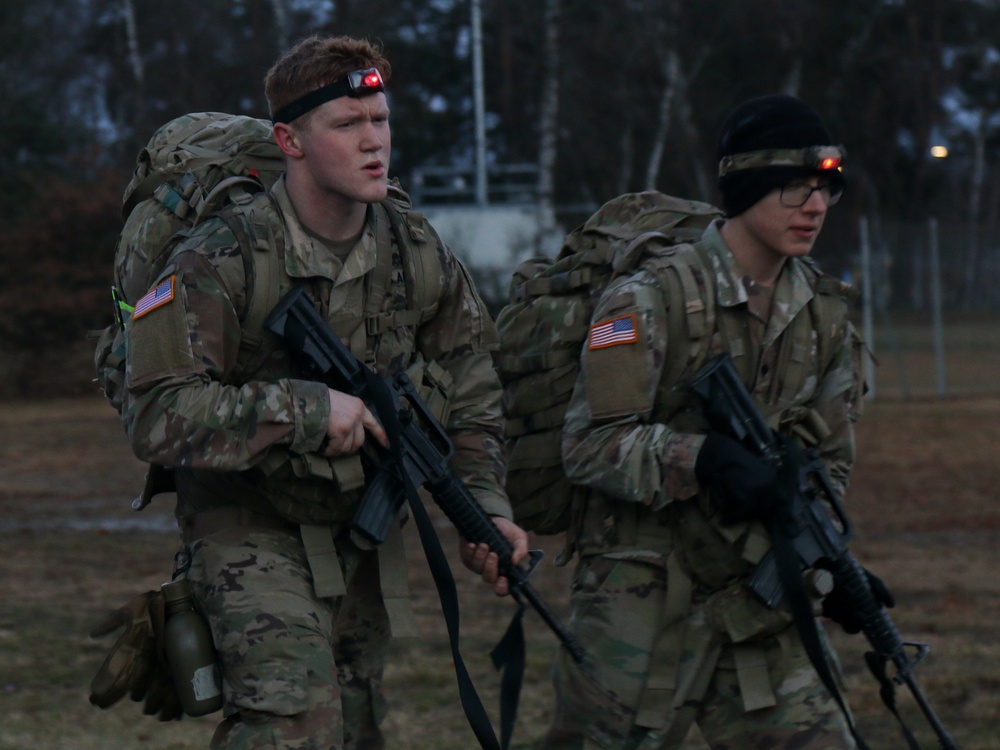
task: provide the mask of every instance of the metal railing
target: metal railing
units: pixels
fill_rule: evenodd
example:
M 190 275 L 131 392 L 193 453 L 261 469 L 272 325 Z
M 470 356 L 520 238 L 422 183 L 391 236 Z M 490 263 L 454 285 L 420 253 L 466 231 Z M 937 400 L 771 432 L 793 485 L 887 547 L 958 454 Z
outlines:
M 477 205 L 476 168 L 436 167 L 414 168 L 409 184 L 405 186 L 415 205 L 452 204 Z M 518 205 L 533 204 L 537 202 L 537 165 L 529 163 L 498 165 L 489 167 L 486 174 L 487 202 L 508 205 Z

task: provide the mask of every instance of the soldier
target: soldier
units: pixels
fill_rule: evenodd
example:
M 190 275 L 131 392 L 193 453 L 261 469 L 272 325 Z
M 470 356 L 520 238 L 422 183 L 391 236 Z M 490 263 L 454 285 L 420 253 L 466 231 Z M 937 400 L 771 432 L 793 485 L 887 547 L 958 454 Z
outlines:
M 174 467 L 187 576 L 197 605 L 209 621 L 221 664 L 225 715 L 212 740 L 212 748 L 381 748 L 385 703 L 380 688 L 389 636 L 413 623 L 406 605 L 406 572 L 398 530 L 375 551 L 356 544 L 347 527 L 365 487 L 358 451 L 367 440 L 387 444 L 386 432 L 360 399 L 297 377 L 287 353 L 276 347 L 248 368 L 236 361 L 242 342 L 261 339 L 261 321 L 246 313 L 249 299 L 268 283 L 306 285 L 334 330 L 358 357 L 386 376 L 403 370 L 447 399 L 440 418 L 456 446 L 455 468 L 514 549 L 514 564 L 527 554 L 526 533 L 513 523 L 503 484 L 499 383 L 490 363 L 497 332 L 466 271 L 420 215 L 387 203 L 390 144 L 389 109 L 384 89 L 391 67 L 378 48 L 360 39 L 315 36 L 298 44 L 274 63 L 265 80 L 275 139 L 285 158 L 285 172 L 259 207 L 259 227 L 276 215 L 283 240 L 264 252 L 243 246 L 228 223 L 218 218 L 206 221 L 180 242 L 150 293 L 138 303 L 128 328 L 127 396 L 123 417 L 134 452 L 147 462 Z M 460 558 L 501 596 L 509 590 L 487 546 L 461 542 Z M 274 282 L 262 277 L 266 263 L 252 256 L 278 257 Z
M 719 185 L 726 217 L 710 224 L 697 244 L 681 246 L 610 283 L 598 302 L 563 432 L 563 459 L 569 479 L 592 490 L 575 530 L 581 557 L 572 582 L 572 628 L 592 659 L 589 673 L 560 654 L 555 665 L 556 712 L 542 746 L 546 750 L 678 748 L 694 722 L 711 748 L 782 747 L 822 749 L 855 747 L 846 707 L 841 710 L 813 667 L 785 604 L 770 611 L 746 590 L 747 577 L 772 544 L 766 524 L 785 478 L 731 438 L 711 430 L 701 404 L 683 385 L 698 366 L 712 356 L 728 351 L 762 412 L 790 443 L 792 434 L 819 448 L 838 492 L 845 490 L 854 457 L 853 425 L 860 409 L 860 342 L 849 322 L 841 283 L 820 273 L 808 258 L 829 210 L 843 194 L 843 153 L 812 108 L 791 96 L 773 95 L 744 102 L 726 120 L 718 140 Z M 847 626 L 849 615 L 832 595 L 825 613 Z M 881 603 L 891 604 L 890 594 L 871 577 Z M 671 328 L 672 312 L 684 327 Z

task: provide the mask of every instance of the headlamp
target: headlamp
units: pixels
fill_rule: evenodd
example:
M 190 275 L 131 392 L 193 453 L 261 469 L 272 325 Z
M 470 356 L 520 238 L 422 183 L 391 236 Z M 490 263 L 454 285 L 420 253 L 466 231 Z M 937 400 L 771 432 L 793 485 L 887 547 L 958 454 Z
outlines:
M 272 117 L 273 123 L 289 123 L 326 102 L 345 96 L 358 98 L 384 91 L 384 84 L 380 73 L 375 67 L 349 72 L 346 77 L 308 93 L 279 109 Z
M 802 167 L 819 171 L 832 171 L 839 170 L 846 156 L 846 151 L 843 146 L 815 146 L 799 149 L 765 149 L 726 156 L 721 159 L 719 165 L 719 177 L 737 171 L 754 168 L 791 166 Z

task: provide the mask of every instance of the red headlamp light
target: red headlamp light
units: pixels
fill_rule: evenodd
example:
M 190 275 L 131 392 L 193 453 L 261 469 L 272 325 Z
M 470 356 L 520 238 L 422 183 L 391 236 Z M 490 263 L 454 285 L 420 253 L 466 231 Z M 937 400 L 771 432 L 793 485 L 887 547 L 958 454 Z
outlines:
M 289 123 L 326 102 L 345 96 L 358 98 L 384 91 L 384 83 L 380 73 L 375 67 L 349 72 L 346 77 L 328 85 L 312 91 L 276 111 L 271 120 L 276 123 Z

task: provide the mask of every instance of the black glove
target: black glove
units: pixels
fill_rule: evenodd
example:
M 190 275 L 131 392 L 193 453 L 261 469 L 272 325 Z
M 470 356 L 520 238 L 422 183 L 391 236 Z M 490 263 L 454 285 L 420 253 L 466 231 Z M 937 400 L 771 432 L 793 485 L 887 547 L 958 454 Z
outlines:
M 695 473 L 699 481 L 710 486 L 713 491 L 712 496 L 721 524 L 726 525 L 748 520 L 769 518 L 772 514 L 779 496 L 778 474 L 774 468 L 735 440 L 722 433 L 709 431 L 696 459 Z
M 823 600 L 822 615 L 837 623 L 849 634 L 855 634 L 861 631 L 863 624 L 852 594 L 841 585 L 837 585 Z M 894 597 L 883 581 L 868 570 L 862 568 L 872 592 L 873 597 L 879 605 L 888 608 L 894 607 L 895 603 Z

